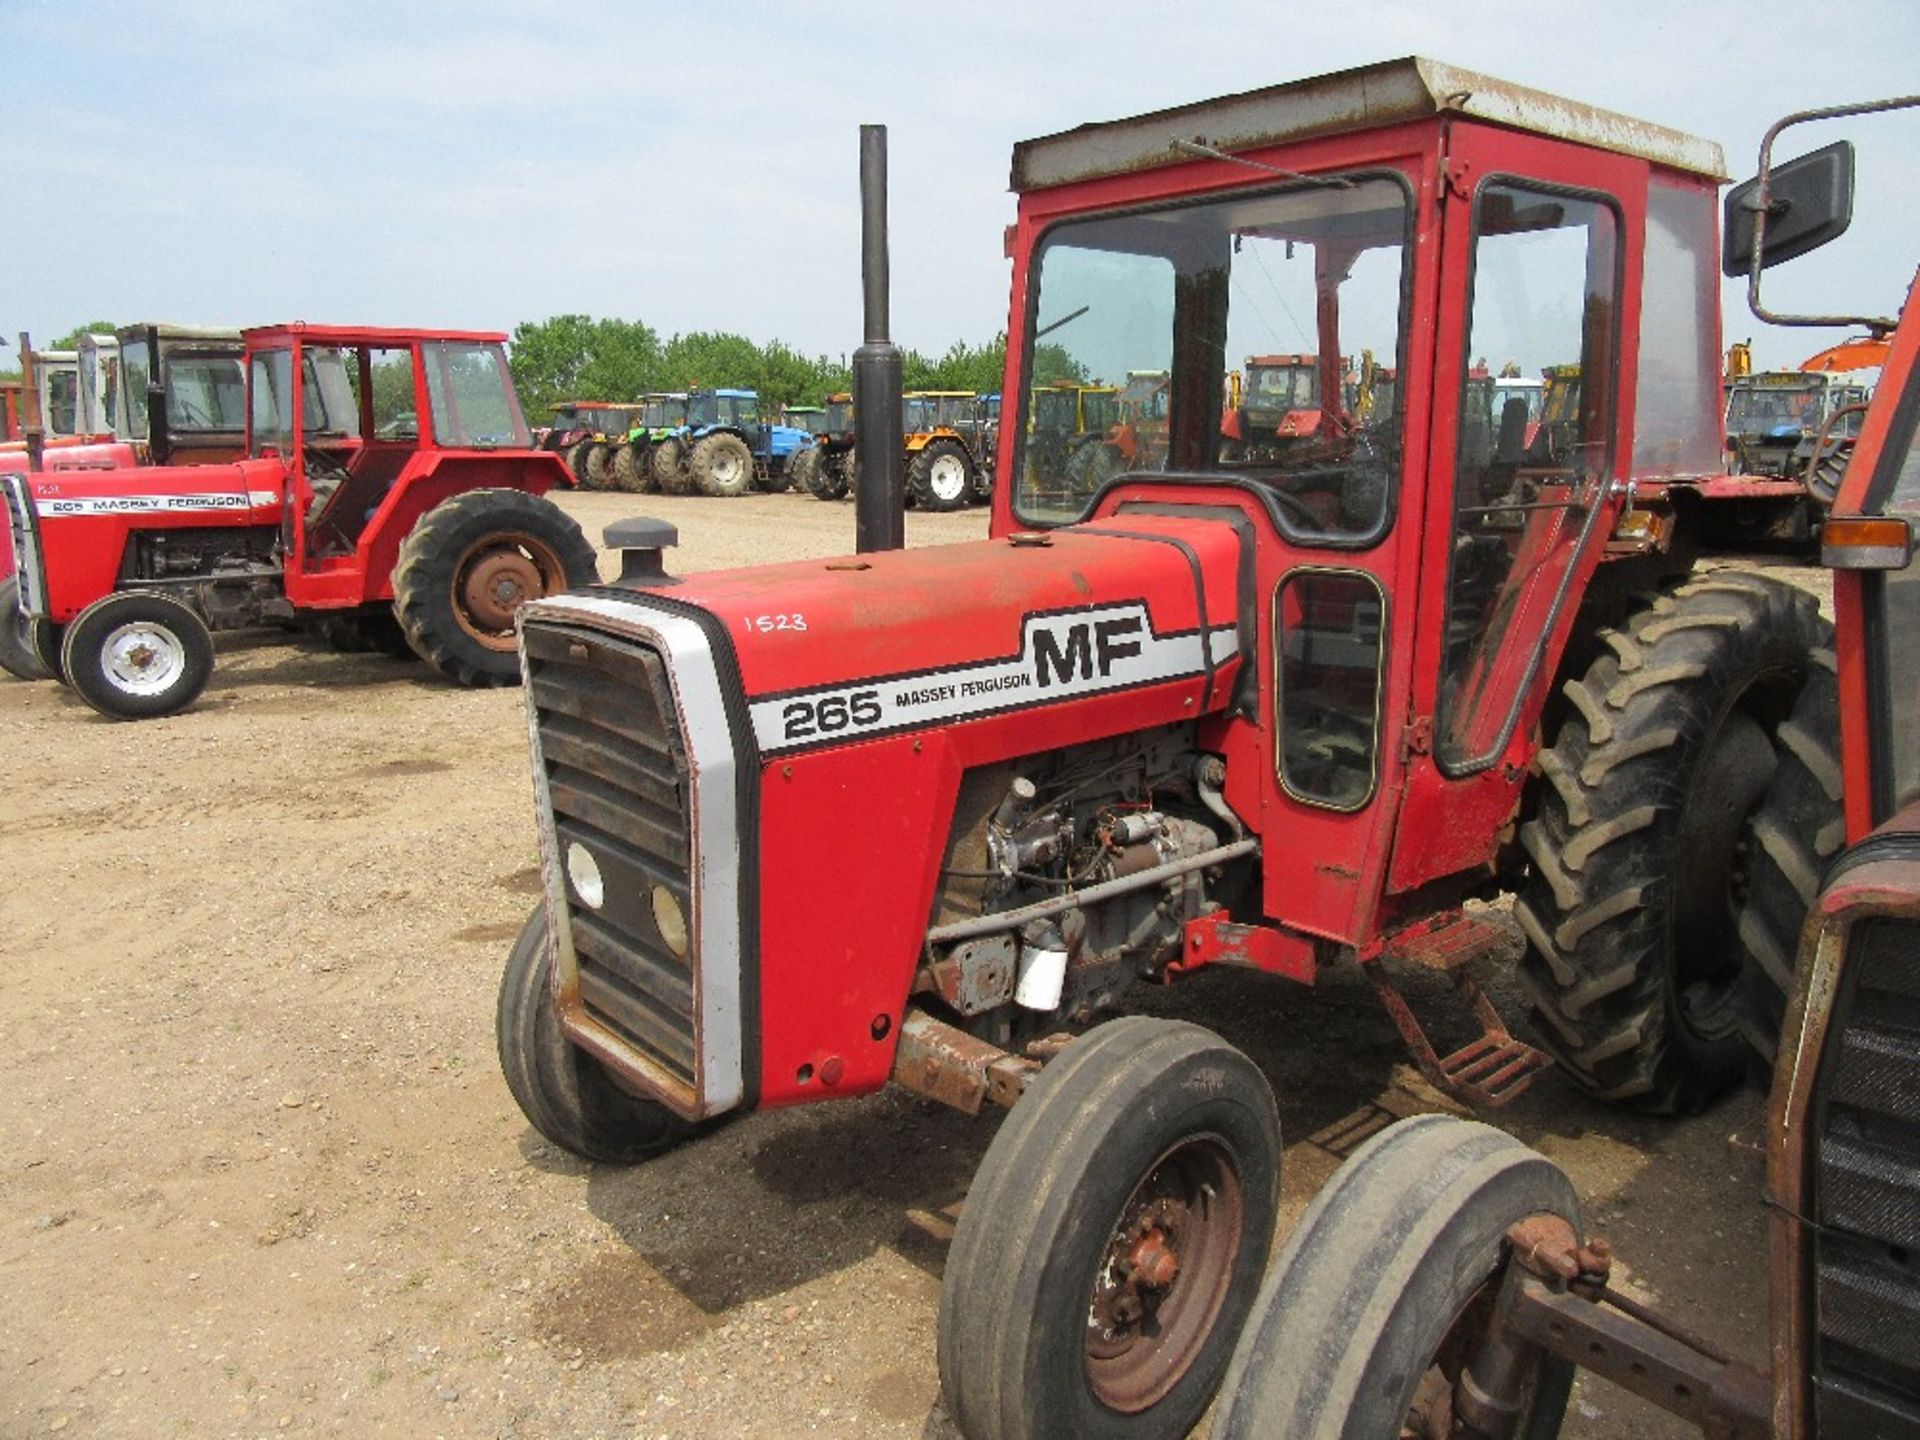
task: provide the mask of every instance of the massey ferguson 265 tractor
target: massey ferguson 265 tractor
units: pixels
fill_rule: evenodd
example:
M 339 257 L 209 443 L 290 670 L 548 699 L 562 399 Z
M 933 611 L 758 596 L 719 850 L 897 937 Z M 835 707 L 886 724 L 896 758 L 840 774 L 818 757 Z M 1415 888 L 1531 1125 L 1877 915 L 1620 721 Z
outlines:
M 496 334 L 333 328 L 299 324 L 246 331 L 246 458 L 231 462 L 4 478 L 7 516 L 18 561 L 19 616 L 0 643 L 26 646 L 100 712 L 123 719 L 171 715 L 197 698 L 214 666 L 211 632 L 283 620 L 310 620 L 342 643 L 413 651 L 457 683 L 487 685 L 518 681 L 513 614 L 523 600 L 595 581 L 594 548 L 544 493 L 572 480 L 559 456 L 533 450 Z
M 891 1081 L 966 1110 L 1011 1106 L 970 1189 L 943 1278 L 938 1363 L 948 1406 L 970 1437 L 1183 1436 L 1211 1399 L 1259 1283 L 1275 1221 L 1280 1128 L 1267 1081 L 1241 1053 L 1194 1025 L 1137 1017 L 1095 1024 L 1138 986 L 1225 964 L 1272 975 L 1277 1006 L 1328 967 L 1361 966 L 1432 1083 L 1473 1103 L 1501 1102 L 1550 1061 L 1511 1033 L 1468 971 L 1509 933 L 1479 902 L 1512 891 L 1536 1036 L 1574 1084 L 1651 1112 L 1693 1111 L 1741 1079 L 1749 1059 L 1738 1025 L 1751 813 L 1797 739 L 1791 716 L 1831 640 L 1811 596 L 1751 572 L 1694 566 L 1713 509 L 1744 493 L 1719 472 L 1718 146 L 1449 66 L 1410 59 L 1055 135 L 1016 146 L 1007 397 L 990 540 L 672 579 L 660 567 L 667 527 L 630 521 L 622 579 L 519 612 L 546 894 L 508 958 L 498 1019 L 504 1073 L 529 1120 L 554 1143 L 600 1161 L 638 1161 L 735 1112 L 869 1093 Z M 1082 494 L 1026 451 L 1038 348 L 1097 384 L 1165 371 L 1169 395 L 1163 455 Z M 1230 459 L 1221 423 L 1228 360 L 1268 349 L 1269 316 L 1313 316 L 1321 402 L 1313 432 L 1261 458 Z M 1466 400 L 1478 356 L 1510 358 L 1526 374 L 1579 365 L 1576 423 L 1528 431 L 1524 400 L 1493 416 Z M 1451 975 L 1481 1033 L 1442 1056 L 1394 984 L 1409 966 Z M 1396 374 L 1392 415 L 1359 424 L 1342 402 L 1341 358 L 1370 353 Z
M 1737 1361 L 1609 1286 L 1610 1249 L 1584 1235 L 1572 1182 L 1547 1158 L 1484 1124 L 1434 1115 L 1399 1122 L 1363 1146 L 1323 1187 L 1293 1231 L 1239 1346 L 1211 1432 L 1217 1440 L 1354 1440 L 1406 1436 L 1422 1440 L 1542 1439 L 1557 1433 L 1578 1365 L 1727 1440 L 1888 1440 L 1920 1434 L 1920 840 L 1920 567 L 1913 564 L 1913 523 L 1920 514 L 1920 279 L 1914 282 L 1878 391 L 1856 440 L 1822 538 L 1823 559 L 1834 568 L 1839 641 L 1783 731 L 1787 749 L 1752 827 L 1761 861 L 1742 923 L 1758 930 L 1767 963 L 1752 972 L 1757 1008 L 1780 1052 L 1766 1123 L 1770 1336 L 1766 1372 Z M 1893 108 L 1880 104 L 1802 113 L 1773 128 L 1762 151 L 1762 179 L 1729 196 L 1728 233 L 1764 232 L 1764 243 L 1729 247 L 1736 269 L 1798 255 L 1844 228 L 1851 204 L 1851 152 L 1842 143 L 1770 170 L 1771 145 L 1787 124 Z M 1833 324 L 1840 318 L 1763 316 L 1778 323 Z M 1759 1259 L 1722 1246 L 1727 1264 Z

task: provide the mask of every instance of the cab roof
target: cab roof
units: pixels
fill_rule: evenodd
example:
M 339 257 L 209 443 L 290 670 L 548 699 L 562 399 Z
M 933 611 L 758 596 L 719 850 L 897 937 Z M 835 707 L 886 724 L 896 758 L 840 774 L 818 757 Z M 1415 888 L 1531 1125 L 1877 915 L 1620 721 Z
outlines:
M 1718 181 L 1728 178 L 1720 145 L 1681 132 L 1417 55 L 1113 121 L 1091 123 L 1063 132 L 1015 144 L 1009 188 L 1020 193 L 1102 177 L 1189 163 L 1191 157 L 1173 148 L 1174 141 L 1196 141 L 1228 153 L 1260 149 L 1313 137 L 1455 115 L 1631 156 Z
M 504 332 L 479 332 L 382 327 L 317 325 L 307 322 L 293 322 L 283 324 L 248 328 L 239 333 L 250 346 L 280 340 L 297 340 L 312 344 L 363 344 L 396 346 L 415 341 L 443 341 L 494 344 L 504 343 L 508 337 Z

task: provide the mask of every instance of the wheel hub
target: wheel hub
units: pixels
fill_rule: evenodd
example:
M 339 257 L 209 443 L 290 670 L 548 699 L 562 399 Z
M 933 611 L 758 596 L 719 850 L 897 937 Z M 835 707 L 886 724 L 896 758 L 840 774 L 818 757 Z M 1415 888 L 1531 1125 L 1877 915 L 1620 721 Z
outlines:
M 460 597 L 463 611 L 478 631 L 495 636 L 511 633 L 514 613 L 523 602 L 545 593 L 542 572 L 533 559 L 516 549 L 497 548 L 480 555 L 467 567 L 461 585 Z
M 103 648 L 103 670 L 107 678 L 119 689 L 131 695 L 152 695 L 164 691 L 181 675 L 186 663 L 185 648 L 176 636 L 146 621 L 120 626 L 108 635 Z
M 931 487 L 941 500 L 953 500 L 963 493 L 965 485 L 965 469 L 955 456 L 945 455 L 936 459 L 931 469 Z
M 1240 1178 L 1224 1148 L 1209 1137 L 1189 1140 L 1163 1156 L 1136 1188 L 1123 1209 L 1095 1276 L 1088 1310 L 1085 1349 L 1089 1382 L 1100 1401 L 1114 1410 L 1133 1414 L 1155 1405 L 1180 1379 L 1206 1341 L 1227 1289 L 1235 1260 L 1244 1203 Z

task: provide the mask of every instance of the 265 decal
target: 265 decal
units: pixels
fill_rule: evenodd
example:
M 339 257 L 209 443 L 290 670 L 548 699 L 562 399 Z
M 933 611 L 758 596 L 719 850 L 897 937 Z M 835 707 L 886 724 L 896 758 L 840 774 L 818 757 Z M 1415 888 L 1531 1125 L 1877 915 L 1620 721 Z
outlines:
M 1133 601 L 1083 611 L 1023 616 L 1018 650 L 1006 657 L 945 669 L 863 679 L 841 685 L 760 698 L 750 705 L 756 741 L 763 754 L 787 752 L 970 717 L 1018 709 L 1076 696 L 1205 674 L 1234 655 L 1238 635 L 1231 624 L 1203 632 L 1155 635 L 1145 602 Z

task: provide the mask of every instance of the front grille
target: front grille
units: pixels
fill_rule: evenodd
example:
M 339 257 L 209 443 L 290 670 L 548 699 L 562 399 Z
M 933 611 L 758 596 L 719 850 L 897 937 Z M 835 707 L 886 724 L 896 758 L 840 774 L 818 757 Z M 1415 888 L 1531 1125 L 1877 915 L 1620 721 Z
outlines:
M 691 779 L 685 739 L 663 655 L 651 644 L 575 626 L 529 620 L 522 629 L 530 705 L 546 806 L 550 894 L 562 895 L 580 1002 L 586 1015 L 692 1096 L 699 1088 L 696 968 L 698 947 L 685 923 L 677 939 L 687 953 L 678 956 L 661 929 L 656 891 L 664 891 L 686 923 L 693 916 Z M 586 904 L 568 873 L 575 846 L 589 855 L 601 879 L 603 898 L 597 907 Z M 568 989 L 563 946 L 562 993 Z
M 1818 1345 L 1814 1374 L 1822 1434 L 1866 1437 L 1910 1433 L 1920 1424 L 1920 926 L 1876 919 L 1857 926 L 1850 939 L 1848 964 L 1830 1023 L 1817 1112 L 1815 1273 Z
M 26 478 L 18 475 L 0 476 L 0 491 L 4 491 L 7 523 L 10 533 L 22 612 L 30 617 L 42 617 L 45 612 L 37 533 Z

